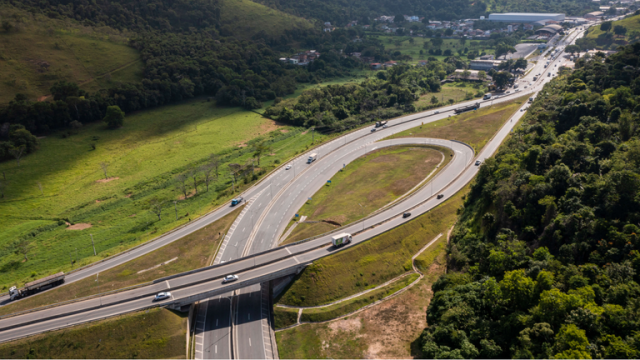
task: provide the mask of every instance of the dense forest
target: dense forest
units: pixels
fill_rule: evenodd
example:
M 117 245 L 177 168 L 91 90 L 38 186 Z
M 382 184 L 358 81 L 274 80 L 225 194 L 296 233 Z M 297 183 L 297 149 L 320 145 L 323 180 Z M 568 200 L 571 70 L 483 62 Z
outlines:
M 392 16 L 399 15 L 415 15 L 430 20 L 457 20 L 471 18 L 477 19 L 491 12 L 562 12 L 572 16 L 579 16 L 598 9 L 598 4 L 590 0 L 538 0 L 534 1 L 496 0 L 471 1 L 467 0 L 452 0 L 448 1 L 430 0 L 421 1 L 407 0 L 378 0 L 370 1 L 358 0 L 354 1 L 338 0 L 317 1 L 313 0 L 290 1 L 282 0 L 254 0 L 266 5 L 301 17 L 318 19 L 324 22 L 328 21 L 335 25 L 342 26 L 353 20 L 358 20 L 360 25 L 372 24 L 374 19 L 382 15 Z
M 603 54 L 577 61 L 575 71 L 553 81 L 542 90 L 523 121 L 494 159 L 488 159 L 482 166 L 462 209 L 461 215 L 447 250 L 450 271 L 433 284 L 434 297 L 427 310 L 428 327 L 421 336 L 420 341 L 425 358 L 633 358 L 640 356 L 640 236 L 640 140 L 637 114 L 640 110 L 640 44 L 634 44 L 605 59 Z
M 368 122 L 397 117 L 403 114 L 425 109 L 416 109 L 414 103 L 421 95 L 440 91 L 441 85 L 440 81 L 456 69 L 456 63 L 461 60 L 452 57 L 443 63 L 431 57 L 427 65 L 419 67 L 403 65 L 392 67 L 385 71 L 377 71 L 375 77 L 366 80 L 359 84 L 333 85 L 305 91 L 292 105 L 281 103 L 267 108 L 265 115 L 282 122 L 298 126 L 315 127 L 320 131 L 329 132 L 345 130 L 359 125 Z M 429 107 L 441 106 L 436 98 Z
M 95 93 L 87 93 L 72 83 L 63 82 L 55 84 L 51 90 L 53 101 L 35 102 L 21 95 L 0 110 L 3 123 L 23 125 L 30 133 L 44 134 L 55 129 L 73 129 L 85 123 L 102 120 L 109 106 L 117 106 L 126 113 L 171 103 L 201 95 L 215 97 L 219 105 L 242 106 L 249 109 L 261 107 L 261 102 L 292 93 L 300 82 L 318 82 L 323 79 L 347 75 L 350 70 L 363 66 L 356 60 L 339 56 L 339 50 L 356 35 L 344 31 L 330 34 L 311 29 L 295 29 L 271 38 L 261 32 L 252 39 L 221 34 L 218 24 L 219 9 L 217 1 L 203 0 L 168 1 L 164 0 L 112 1 L 88 1 L 26 0 L 7 2 L 30 12 L 41 12 L 50 17 L 74 19 L 87 25 L 108 26 L 129 30 L 133 35 L 129 44 L 140 51 L 145 66 L 143 80 L 136 84 L 123 84 Z M 290 51 L 294 45 L 312 46 L 323 55 L 310 66 L 285 65 L 279 61 L 280 51 Z M 5 142 L 0 153 L 0 158 L 8 158 L 12 141 L 8 131 L 0 133 L 0 140 Z M 368 41 L 357 46 L 376 46 Z

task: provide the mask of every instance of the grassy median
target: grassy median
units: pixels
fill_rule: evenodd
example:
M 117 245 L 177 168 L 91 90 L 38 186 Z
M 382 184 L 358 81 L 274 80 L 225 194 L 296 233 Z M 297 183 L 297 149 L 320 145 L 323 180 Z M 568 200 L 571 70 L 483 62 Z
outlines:
M 83 297 L 99 293 L 118 289 L 153 280 L 161 277 L 179 273 L 210 265 L 213 256 L 222 238 L 242 209 L 241 206 L 229 214 L 217 221 L 172 243 L 145 255 L 100 273 L 95 277 L 89 277 L 81 280 L 22 300 L 5 306 L 0 307 L 0 314 L 6 314 Z
M 186 354 L 186 333 L 187 313 L 174 312 L 166 309 L 157 308 L 76 326 L 66 329 L 41 334 L 0 345 L 0 358 L 25 358 L 29 359 L 44 358 L 76 359 L 85 358 L 140 358 L 144 359 L 159 358 L 184 358 Z
M 363 218 L 406 193 L 428 176 L 444 158 L 441 168 L 450 160 L 450 152 L 447 148 L 420 146 L 398 146 L 374 151 L 355 160 L 331 178 L 331 184 L 326 185 L 312 196 L 312 200 L 308 201 L 299 211 L 300 216 L 307 215 L 306 221 L 313 221 L 298 224 L 283 243 L 288 243 L 300 240 L 329 231 Z

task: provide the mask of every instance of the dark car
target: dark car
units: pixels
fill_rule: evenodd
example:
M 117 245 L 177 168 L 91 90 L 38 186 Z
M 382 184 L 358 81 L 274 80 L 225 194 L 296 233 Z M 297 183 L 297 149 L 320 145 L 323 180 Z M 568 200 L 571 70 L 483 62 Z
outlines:
M 444 195 L 442 194 L 438 194 L 437 197 L 437 199 L 440 199 L 444 197 Z
M 406 212 L 404 213 L 403 214 L 403 218 L 406 218 L 411 216 L 411 213 L 410 212 Z

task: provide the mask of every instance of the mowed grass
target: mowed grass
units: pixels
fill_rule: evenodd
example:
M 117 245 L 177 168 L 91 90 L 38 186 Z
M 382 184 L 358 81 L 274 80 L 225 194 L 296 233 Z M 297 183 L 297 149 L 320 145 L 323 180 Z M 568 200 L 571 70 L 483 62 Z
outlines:
M 457 218 L 456 212 L 463 202 L 463 195 L 467 192 L 466 188 L 437 207 L 405 224 L 375 237 L 364 243 L 359 244 L 317 261 L 303 270 L 281 296 L 278 302 L 288 305 L 301 306 L 313 306 L 327 304 L 345 297 L 376 286 L 390 280 L 411 269 L 411 257 L 440 233 L 445 233 Z
M 353 312 L 393 294 L 408 286 L 420 276 L 414 272 L 392 283 L 358 297 L 353 298 L 337 304 L 321 308 L 304 309 L 301 316 L 301 322 L 322 322 L 337 318 Z
M 186 335 L 187 313 L 180 313 L 161 308 L 155 308 L 100 321 L 76 326 L 67 329 L 50 332 L 3 344 L 0 344 L 0 358 L 22 358 L 33 359 L 40 358 L 44 359 L 51 358 L 63 359 L 100 358 L 109 359 L 124 358 L 140 358 L 144 359 L 159 358 L 183 358 L 186 354 Z
M 528 99 L 527 95 L 507 102 L 497 104 L 487 107 L 481 107 L 479 110 L 467 112 L 430 123 L 392 135 L 388 138 L 413 137 L 421 137 L 438 138 L 462 141 L 472 146 L 477 153 L 499 129 L 522 105 Z
M 443 60 L 447 57 L 442 55 L 437 56 L 428 54 L 428 49 L 438 49 L 431 42 L 429 38 L 403 36 L 383 35 L 371 35 L 371 37 L 379 39 L 387 50 L 392 51 L 392 58 L 395 51 L 400 51 L 402 55 L 408 55 L 412 57 L 414 63 L 420 60 L 425 60 L 429 57 L 434 57 L 439 60 Z M 455 56 L 459 54 L 456 52 L 467 47 L 468 51 L 485 52 L 492 55 L 495 51 L 490 46 L 489 42 L 482 40 L 468 40 L 463 44 L 457 39 L 443 39 L 443 43 L 440 48 L 443 52 L 449 48 Z M 420 50 L 423 50 L 423 55 L 420 54 Z M 424 46 L 425 42 L 427 45 L 426 49 Z M 412 44 L 410 39 L 414 39 Z
M 278 329 L 287 327 L 293 325 L 297 323 L 298 309 L 279 307 L 273 307 L 274 320 L 275 328 Z
M 222 27 L 232 35 L 247 38 L 251 38 L 255 35 L 261 33 L 271 38 L 279 38 L 285 31 L 298 29 L 303 30 L 311 29 L 314 25 L 306 19 L 288 14 L 249 0 L 223 0 L 221 3 L 221 18 Z
M 415 104 L 417 108 L 432 104 L 431 100 L 434 95 L 440 103 L 448 103 L 449 99 L 453 99 L 455 103 L 464 101 L 475 98 L 482 97 L 486 91 L 486 87 L 482 84 L 476 84 L 468 82 L 461 82 L 447 83 L 442 85 L 440 93 L 428 93 L 421 96 Z
M 423 358 L 416 341 L 426 326 L 426 309 L 433 295 L 430 287 L 446 269 L 442 264 L 446 264 L 446 251 L 431 246 L 424 253 L 433 251 L 437 254 L 433 262 L 429 267 L 423 279 L 406 291 L 382 303 L 356 314 L 337 320 L 326 323 L 314 324 L 304 324 L 291 329 L 276 332 L 279 355 L 281 359 L 317 358 Z
M 255 113 L 236 108 L 221 108 L 201 98 L 187 102 L 129 115 L 122 129 L 108 131 L 102 123 L 87 124 L 78 133 L 66 139 L 55 133 L 40 140 L 40 149 L 22 159 L 19 168 L 14 160 L 0 163 L 0 170 L 6 174 L 7 185 L 4 198 L 0 203 L 0 288 L 16 285 L 59 271 L 67 271 L 103 258 L 155 237 L 211 210 L 231 197 L 232 178 L 228 167 L 229 163 L 245 164 L 252 156 L 251 143 L 262 140 L 270 142 L 271 154 L 264 155 L 255 170 L 256 174 L 269 171 L 282 161 L 310 147 L 312 134 L 297 128 L 279 126 Z M 187 184 L 190 196 L 186 199 L 176 187 L 174 179 L 191 167 L 203 164 L 213 152 L 223 159 L 218 176 L 208 191 L 201 182 L 195 195 L 192 179 Z M 22 237 L 29 242 L 28 261 L 15 251 L 15 241 Z M 164 204 L 161 221 L 150 210 L 150 203 L 154 198 Z M 65 222 L 87 224 L 93 227 L 83 230 L 68 230 Z M 104 177 L 100 165 L 101 161 L 108 164 L 109 182 L 100 182 Z M 239 180 L 236 188 L 237 192 L 251 185 Z M 97 257 L 93 253 L 90 233 L 95 241 Z M 327 136 L 315 134 L 316 142 L 323 141 Z M 178 219 L 175 218 L 173 201 L 177 201 Z M 90 144 L 96 144 L 93 151 Z
M 203 228 L 159 249 L 100 273 L 95 277 L 89 277 L 67 285 L 0 307 L 0 315 L 8 314 L 75 299 L 95 294 L 107 292 L 150 281 L 159 278 L 203 267 L 209 266 L 223 238 L 242 208 L 240 207 L 229 214 L 215 222 L 208 225 Z
M 126 45 L 126 37 L 116 31 L 106 28 L 100 30 L 46 17 L 42 14 L 33 14 L 5 4 L 0 7 L 4 19 L 17 26 L 13 31 L 0 31 L 0 103 L 7 103 L 13 99 L 17 93 L 25 94 L 32 100 L 50 94 L 49 88 L 56 82 L 64 80 L 79 83 L 83 89 L 93 91 L 113 85 L 119 82 L 139 82 L 142 78 L 143 65 L 138 51 Z M 9 16 L 14 14 L 23 17 L 24 22 L 16 22 Z M 108 72 L 112 75 L 109 81 L 105 76 Z
M 445 261 L 438 260 L 440 254 L 444 253 L 447 243 L 447 234 L 442 234 L 444 235 L 423 252 L 414 259 L 414 263 L 417 268 L 422 272 L 427 272 L 431 266 L 435 263 L 442 266 L 447 266 Z
M 449 161 L 447 149 L 416 146 L 398 146 L 374 151 L 355 160 L 331 178 L 331 184 L 326 185 L 312 196 L 312 200 L 308 201 L 298 212 L 302 216 L 307 216 L 306 221 L 318 221 L 314 223 L 301 223 L 296 226 L 284 243 L 290 243 L 332 230 L 337 227 L 351 223 L 366 216 L 406 193 L 428 176 L 442 160 Z

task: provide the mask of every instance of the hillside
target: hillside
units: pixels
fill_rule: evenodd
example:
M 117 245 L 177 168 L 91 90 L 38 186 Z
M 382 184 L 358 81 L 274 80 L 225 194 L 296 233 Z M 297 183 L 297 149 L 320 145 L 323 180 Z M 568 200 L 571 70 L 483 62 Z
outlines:
M 600 3 L 590 0 L 506 0 L 483 0 L 487 5 L 487 12 L 530 12 L 553 13 L 557 12 L 564 13 L 568 16 L 581 16 L 592 11 L 598 11 Z
M 50 93 L 49 89 L 56 81 L 71 81 L 79 84 L 82 89 L 89 91 L 95 91 L 123 82 L 139 82 L 142 78 L 143 65 L 139 52 L 127 45 L 127 34 L 107 27 L 98 28 L 50 18 L 42 14 L 32 13 L 7 5 L 0 5 L 0 12 L 12 29 L 0 31 L 0 104 L 7 103 L 14 98 L 17 93 L 23 93 L 33 100 Z
M 610 30 L 606 31 L 602 30 L 600 26 L 596 26 L 590 27 L 586 36 L 587 41 L 590 40 L 594 41 L 595 43 L 590 42 L 591 46 L 600 49 L 614 49 L 618 46 L 625 45 L 638 41 L 640 38 L 640 15 L 636 14 L 625 18 L 621 20 L 612 22 Z M 616 27 L 620 26 L 621 26 L 625 29 L 616 33 Z M 584 40 L 576 42 L 579 44 L 586 42 Z
M 276 10 L 250 0 L 221 0 L 221 14 L 220 18 L 221 26 L 221 33 L 230 36 L 237 36 L 243 38 L 250 39 L 257 35 L 268 38 L 277 38 L 286 32 L 291 32 L 297 30 L 309 30 L 313 27 L 312 23 L 302 18 Z

